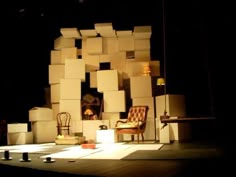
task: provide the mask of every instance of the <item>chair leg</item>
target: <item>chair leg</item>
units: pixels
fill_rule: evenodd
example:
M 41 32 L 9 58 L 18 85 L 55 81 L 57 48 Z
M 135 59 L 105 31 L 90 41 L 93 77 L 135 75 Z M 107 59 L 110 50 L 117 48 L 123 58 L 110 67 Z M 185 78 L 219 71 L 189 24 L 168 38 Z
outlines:
M 139 145 L 139 132 L 137 135 L 137 141 Z
M 142 135 L 142 141 L 144 141 L 144 136 L 142 132 L 141 137 Z
M 134 141 L 134 135 L 131 135 L 131 141 Z
M 117 142 L 119 142 L 119 134 L 117 134 Z

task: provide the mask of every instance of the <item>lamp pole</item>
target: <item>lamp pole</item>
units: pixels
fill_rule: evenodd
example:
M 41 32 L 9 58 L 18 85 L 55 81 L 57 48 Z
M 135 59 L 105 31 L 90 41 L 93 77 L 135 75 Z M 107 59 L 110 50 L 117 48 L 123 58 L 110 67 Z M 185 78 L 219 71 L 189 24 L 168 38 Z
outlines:
M 165 81 L 164 90 L 164 114 L 165 116 L 167 112 L 166 109 L 166 81 L 167 83 L 166 74 L 166 26 L 165 11 L 165 0 L 162 0 L 162 14 L 163 30 L 163 72 Z

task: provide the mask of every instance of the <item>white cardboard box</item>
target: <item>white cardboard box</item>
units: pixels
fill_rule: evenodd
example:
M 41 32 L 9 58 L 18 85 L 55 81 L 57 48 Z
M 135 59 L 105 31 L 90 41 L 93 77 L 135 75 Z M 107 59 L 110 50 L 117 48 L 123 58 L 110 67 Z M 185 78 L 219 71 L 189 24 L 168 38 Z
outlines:
M 16 133 L 8 133 L 7 136 L 7 144 L 10 145 L 15 145 L 28 144 L 32 144 L 33 142 L 33 136 L 32 132 L 18 132 Z
M 99 143 L 113 143 L 117 142 L 117 138 L 116 133 L 114 129 L 109 129 L 107 130 L 96 130 L 96 142 Z
M 28 132 L 28 124 L 26 123 L 9 123 L 11 124 L 7 124 L 7 129 L 8 133 L 13 133 L 24 132 Z
M 29 121 L 38 121 L 53 120 L 53 112 L 51 108 L 39 107 L 35 107 L 29 110 Z

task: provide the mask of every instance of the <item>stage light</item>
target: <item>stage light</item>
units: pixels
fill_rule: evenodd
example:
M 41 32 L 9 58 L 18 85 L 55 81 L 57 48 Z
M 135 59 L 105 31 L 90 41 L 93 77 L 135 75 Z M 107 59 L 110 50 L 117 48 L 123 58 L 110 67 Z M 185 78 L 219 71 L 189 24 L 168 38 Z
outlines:
M 22 159 L 18 160 L 21 162 L 31 162 L 31 160 L 28 155 L 28 152 L 23 152 L 22 155 Z
M 3 160 L 12 160 L 12 157 L 10 157 L 10 153 L 9 150 L 5 150 L 4 153 L 4 157 L 0 158 Z

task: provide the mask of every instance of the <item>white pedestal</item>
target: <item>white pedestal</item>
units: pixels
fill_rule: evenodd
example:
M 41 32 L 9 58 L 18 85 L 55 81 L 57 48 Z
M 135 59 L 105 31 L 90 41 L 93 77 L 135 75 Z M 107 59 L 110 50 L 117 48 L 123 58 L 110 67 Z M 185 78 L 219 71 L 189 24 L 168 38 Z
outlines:
M 99 143 L 113 143 L 117 142 L 117 137 L 114 129 L 109 129 L 107 130 L 97 130 L 96 133 L 96 142 Z

